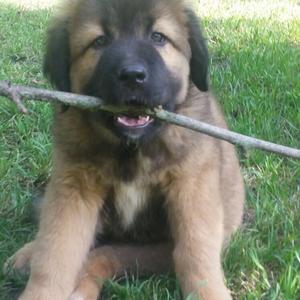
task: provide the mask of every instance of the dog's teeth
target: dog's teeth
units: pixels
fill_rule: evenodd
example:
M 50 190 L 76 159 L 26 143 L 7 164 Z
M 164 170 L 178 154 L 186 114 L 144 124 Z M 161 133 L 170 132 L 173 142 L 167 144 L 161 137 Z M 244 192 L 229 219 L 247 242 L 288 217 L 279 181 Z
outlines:
M 127 127 L 132 127 L 132 128 L 141 126 L 145 126 L 153 120 L 149 117 L 151 116 L 140 116 L 133 118 L 135 117 L 130 117 L 123 115 L 117 117 L 117 122 Z
M 144 121 L 147 122 L 149 121 L 150 117 L 148 116 L 139 116 L 139 119 Z

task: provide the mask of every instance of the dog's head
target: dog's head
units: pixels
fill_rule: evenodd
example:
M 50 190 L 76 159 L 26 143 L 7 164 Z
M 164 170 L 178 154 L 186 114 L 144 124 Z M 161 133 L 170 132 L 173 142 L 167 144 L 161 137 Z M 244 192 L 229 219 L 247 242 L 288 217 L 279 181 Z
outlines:
M 190 80 L 202 91 L 207 91 L 208 87 L 207 79 L 208 57 L 206 46 L 200 31 L 198 20 L 194 14 L 184 6 L 181 0 L 79 0 L 68 9 L 67 15 L 59 19 L 49 31 L 45 61 L 45 72 L 56 87 L 61 90 L 100 97 L 108 104 L 156 107 L 160 106 L 171 111 L 179 104 L 185 101 Z M 146 137 L 153 133 L 161 124 L 148 116 L 128 115 L 121 115 L 113 116 L 107 113 L 99 112 L 90 112 L 89 117 L 92 122 L 98 122 L 109 129 L 120 138 L 138 139 Z

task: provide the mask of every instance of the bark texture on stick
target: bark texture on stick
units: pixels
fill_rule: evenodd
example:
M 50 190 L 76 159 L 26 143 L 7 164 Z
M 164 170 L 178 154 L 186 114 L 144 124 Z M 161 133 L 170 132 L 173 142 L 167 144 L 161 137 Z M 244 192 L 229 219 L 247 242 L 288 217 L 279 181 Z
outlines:
M 152 110 L 148 108 L 136 108 L 120 107 L 105 105 L 103 101 L 98 98 L 57 91 L 52 91 L 44 89 L 33 88 L 22 86 L 15 86 L 5 81 L 0 81 L 0 95 L 4 96 L 12 100 L 17 105 L 21 112 L 25 113 L 28 111 L 22 103 L 22 99 L 35 100 L 39 101 L 52 102 L 58 101 L 63 104 L 80 107 L 84 109 L 101 110 L 108 111 L 112 113 L 119 113 L 132 112 L 149 115 L 160 120 L 180 126 L 218 138 L 246 148 L 255 148 L 290 157 L 300 159 L 300 150 L 280 145 L 232 132 L 228 130 L 207 124 L 187 117 L 163 110 L 159 108 Z

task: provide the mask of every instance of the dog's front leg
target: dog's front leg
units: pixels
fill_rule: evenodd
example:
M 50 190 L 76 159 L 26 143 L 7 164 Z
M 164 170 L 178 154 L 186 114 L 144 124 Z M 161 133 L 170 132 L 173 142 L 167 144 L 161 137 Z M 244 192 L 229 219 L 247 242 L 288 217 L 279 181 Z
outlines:
M 40 226 L 34 247 L 30 266 L 31 272 L 29 280 L 24 292 L 18 300 L 67 300 L 74 288 L 79 273 L 86 258 L 93 240 L 95 231 L 100 203 L 99 198 L 101 199 L 98 191 L 94 190 L 91 186 L 92 184 L 84 173 L 79 176 L 73 178 L 71 171 L 67 176 L 53 177 L 47 188 L 44 204 L 42 208 Z
M 175 271 L 180 283 L 184 298 L 204 300 L 227 300 L 232 298 L 224 283 L 220 257 L 223 239 L 223 212 L 218 181 L 218 172 L 213 169 L 206 168 L 205 172 L 194 174 L 185 174 L 174 180 L 170 187 L 168 194 L 168 210 L 170 223 L 175 246 L 173 255 Z

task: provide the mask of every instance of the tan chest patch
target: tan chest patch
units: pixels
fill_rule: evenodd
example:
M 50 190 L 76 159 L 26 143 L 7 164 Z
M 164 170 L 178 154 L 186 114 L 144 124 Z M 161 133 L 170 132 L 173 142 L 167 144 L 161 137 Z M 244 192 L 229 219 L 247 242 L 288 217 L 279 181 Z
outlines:
M 117 212 L 121 219 L 120 221 L 122 225 L 123 225 L 125 229 L 129 227 L 133 222 L 136 216 L 146 205 L 147 201 L 149 197 L 149 188 L 138 181 L 134 181 L 129 183 L 118 183 L 115 187 L 115 207 Z

